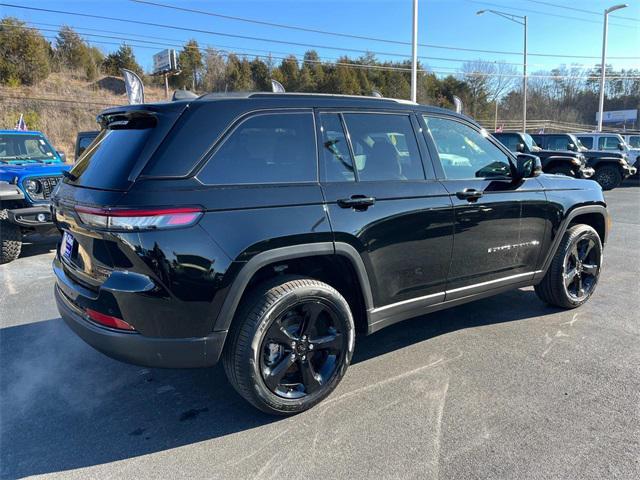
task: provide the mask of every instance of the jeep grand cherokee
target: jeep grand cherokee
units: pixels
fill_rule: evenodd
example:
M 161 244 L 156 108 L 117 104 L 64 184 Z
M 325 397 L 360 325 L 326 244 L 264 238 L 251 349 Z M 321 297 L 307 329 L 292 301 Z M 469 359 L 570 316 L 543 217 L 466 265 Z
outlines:
M 231 384 L 251 404 L 273 414 L 292 414 L 312 407 L 330 394 L 343 377 L 352 357 L 356 333 L 370 334 L 399 321 L 531 284 L 543 301 L 565 308 L 576 308 L 592 296 L 598 280 L 607 229 L 607 212 L 601 188 L 594 181 L 542 174 L 538 157 L 513 154 L 470 119 L 447 110 L 387 99 L 328 95 L 255 93 L 238 95 L 207 95 L 193 100 L 112 108 L 100 114 L 101 134 L 59 186 L 52 201 L 55 220 L 63 235 L 53 266 L 57 278 L 55 295 L 60 313 L 70 328 L 96 349 L 125 362 L 158 367 L 203 367 L 222 361 Z

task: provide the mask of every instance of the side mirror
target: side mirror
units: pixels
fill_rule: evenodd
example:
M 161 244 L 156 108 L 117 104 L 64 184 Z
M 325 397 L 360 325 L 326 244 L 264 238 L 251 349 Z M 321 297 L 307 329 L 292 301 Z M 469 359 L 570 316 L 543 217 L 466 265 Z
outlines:
M 618 149 L 622 151 L 626 150 L 625 149 L 625 147 L 623 143 L 618 143 Z
M 66 155 L 65 153 L 61 151 L 57 151 L 57 153 L 63 162 L 66 162 Z
M 524 153 L 525 151 L 525 144 L 521 143 L 518 143 L 516 147 L 517 152 Z
M 575 151 L 576 149 L 576 145 L 573 143 L 568 143 L 567 148 L 570 151 Z
M 532 155 L 524 154 L 520 154 L 517 156 L 516 171 L 515 180 L 521 180 L 525 178 L 529 178 L 536 177 L 540 175 L 542 171 L 542 167 L 541 162 L 539 157 Z

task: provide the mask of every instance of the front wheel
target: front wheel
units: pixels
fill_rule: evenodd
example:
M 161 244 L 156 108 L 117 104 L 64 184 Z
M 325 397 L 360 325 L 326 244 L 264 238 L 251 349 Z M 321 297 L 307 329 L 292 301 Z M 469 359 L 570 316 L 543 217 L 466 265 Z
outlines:
M 351 311 L 347 302 L 334 288 L 322 282 L 308 278 L 288 276 L 277 278 L 259 286 L 242 302 L 231 329 L 223 357 L 225 371 L 231 384 L 250 403 L 261 410 L 271 414 L 284 415 L 299 413 L 312 407 L 328 396 L 340 382 L 350 363 L 354 346 L 355 329 Z
M 0 210 L 0 264 L 8 263 L 17 259 L 20 255 L 22 244 L 22 235 L 20 227 L 8 221 L 7 210 Z
M 606 190 L 605 191 L 613 189 L 620 185 L 622 181 L 622 175 L 620 171 L 616 166 L 612 165 L 604 165 L 596 169 L 595 174 L 592 179 L 601 185 L 602 190 Z
M 536 293 L 541 299 L 549 304 L 563 308 L 575 308 L 586 302 L 594 292 L 600 275 L 603 248 L 601 241 L 596 231 L 591 226 L 581 224 L 570 227 L 565 234 L 548 270 L 543 279 L 535 288 Z

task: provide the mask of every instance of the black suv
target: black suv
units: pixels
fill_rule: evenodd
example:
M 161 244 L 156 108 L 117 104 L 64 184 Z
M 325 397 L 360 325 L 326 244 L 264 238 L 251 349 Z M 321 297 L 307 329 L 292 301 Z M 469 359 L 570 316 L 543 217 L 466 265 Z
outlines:
M 586 157 L 580 152 L 548 150 L 541 149 L 529 134 L 520 132 L 497 132 L 492 135 L 510 150 L 515 153 L 522 153 L 531 154 L 539 157 L 541 161 L 543 171 L 547 173 L 558 174 L 562 174 L 577 178 L 591 178 L 594 173 L 594 169 L 586 166 Z
M 539 146 L 547 150 L 566 151 L 571 151 L 583 153 L 587 160 L 587 165 L 596 171 L 592 178 L 600 184 L 603 190 L 610 190 L 620 185 L 624 179 L 635 173 L 635 169 L 627 162 L 628 158 L 626 154 L 619 152 L 609 152 L 590 150 L 583 146 L 580 141 L 574 134 L 564 133 L 555 133 L 551 134 L 533 134 L 532 137 Z
M 539 159 L 524 154 L 517 157 L 470 119 L 446 110 L 388 99 L 324 95 L 256 93 L 232 96 L 207 95 L 194 100 L 107 109 L 98 117 L 102 132 L 56 190 L 52 209 L 63 236 L 53 266 L 57 278 L 55 294 L 60 314 L 73 331 L 98 350 L 123 361 L 155 367 L 198 367 L 214 365 L 221 357 L 228 377 L 238 392 L 256 407 L 276 415 L 301 412 L 325 398 L 339 383 L 351 361 L 356 331 L 368 335 L 398 321 L 531 284 L 544 302 L 571 309 L 587 301 L 596 287 L 608 228 L 606 204 L 597 183 L 556 175 L 541 175 Z

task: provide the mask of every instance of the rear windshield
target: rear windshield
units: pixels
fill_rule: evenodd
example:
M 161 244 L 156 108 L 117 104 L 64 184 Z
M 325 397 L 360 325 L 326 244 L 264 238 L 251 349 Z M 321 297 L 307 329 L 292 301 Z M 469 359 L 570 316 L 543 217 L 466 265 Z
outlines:
M 160 110 L 128 110 L 100 116 L 103 128 L 89 148 L 83 152 L 65 180 L 78 186 L 109 190 L 126 190 L 132 182 L 131 178 L 139 172 L 156 149 L 181 112 L 171 107 Z

